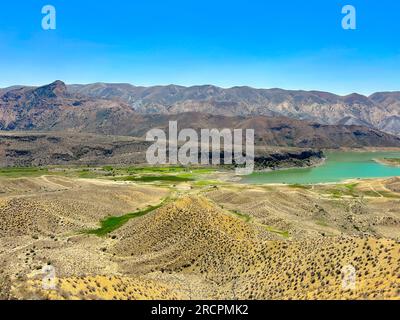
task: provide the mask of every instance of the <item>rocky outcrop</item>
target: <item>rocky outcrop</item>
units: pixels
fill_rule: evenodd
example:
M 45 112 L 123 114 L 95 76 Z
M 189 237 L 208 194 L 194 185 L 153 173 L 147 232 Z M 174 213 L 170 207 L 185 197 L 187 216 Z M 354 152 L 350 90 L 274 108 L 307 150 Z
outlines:
M 146 164 L 146 151 L 151 143 L 144 140 L 130 137 L 107 136 L 90 134 L 56 133 L 6 133 L 0 134 L 0 167 L 64 165 L 93 165 L 116 164 L 124 165 L 135 164 Z M 292 167 L 306 167 L 320 163 L 324 158 L 322 151 L 296 149 L 292 150 L 287 149 L 268 151 L 256 149 L 255 166 L 257 170 L 274 169 Z M 220 154 L 223 163 L 224 154 Z M 210 152 L 210 164 L 212 155 Z
M 38 133 L 39 134 L 27 133 L 4 133 L 0 135 L 0 167 L 23 167 L 57 165 L 90 165 L 119 164 L 124 165 L 145 163 L 145 153 L 150 144 L 145 141 L 129 137 L 118 137 L 88 134 Z
M 286 168 L 297 167 L 309 167 L 317 165 L 322 163 L 326 159 L 322 151 L 306 150 L 305 151 L 291 152 L 287 152 L 275 153 L 260 155 L 256 155 L 255 159 L 255 170 L 266 170 L 270 169 L 273 170 Z

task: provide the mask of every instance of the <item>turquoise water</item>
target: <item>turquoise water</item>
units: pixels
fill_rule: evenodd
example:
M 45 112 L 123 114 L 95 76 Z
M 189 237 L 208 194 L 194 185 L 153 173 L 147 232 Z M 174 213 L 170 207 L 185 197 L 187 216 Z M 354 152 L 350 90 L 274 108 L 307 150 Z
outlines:
M 313 168 L 295 169 L 279 170 L 268 172 L 256 172 L 244 178 L 241 182 L 253 184 L 281 183 L 292 184 L 308 184 L 332 182 L 339 182 L 347 179 L 360 178 L 374 178 L 400 176 L 400 167 L 387 166 L 374 162 L 373 159 L 382 158 L 400 158 L 400 152 L 331 152 L 326 154 L 327 160 L 323 165 Z

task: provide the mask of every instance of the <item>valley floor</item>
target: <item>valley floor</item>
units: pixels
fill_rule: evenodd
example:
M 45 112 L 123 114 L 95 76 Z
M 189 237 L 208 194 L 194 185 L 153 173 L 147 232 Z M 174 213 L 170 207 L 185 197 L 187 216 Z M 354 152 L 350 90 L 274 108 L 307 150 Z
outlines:
M 175 168 L 53 168 L 43 171 L 31 169 L 3 170 L 0 174 L 0 299 L 400 299 L 400 178 L 360 180 L 328 185 L 251 185 L 234 183 L 224 178 L 226 174 L 200 168 L 189 169 Z M 348 269 L 353 270 L 354 288 L 342 287 Z M 47 270 L 54 270 L 54 287 L 45 289 L 43 279 L 53 274 Z

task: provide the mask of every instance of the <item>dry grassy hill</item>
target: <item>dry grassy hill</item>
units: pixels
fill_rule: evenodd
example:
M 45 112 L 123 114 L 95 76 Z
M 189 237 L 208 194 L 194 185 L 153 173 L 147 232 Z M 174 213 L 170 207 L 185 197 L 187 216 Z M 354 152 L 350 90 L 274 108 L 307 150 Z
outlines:
M 32 229 L 16 227 L 21 232 L 15 237 L 1 237 L 2 296 L 17 298 L 80 299 L 330 299 L 400 299 L 400 246 L 397 235 L 388 231 L 398 232 L 398 224 L 393 224 L 387 229 L 373 222 L 382 221 L 389 227 L 389 217 L 398 218 L 398 193 L 387 188 L 395 184 L 397 180 L 382 180 L 374 185 L 380 196 L 372 195 L 370 181 L 366 180 L 351 188 L 340 185 L 305 187 L 291 186 L 257 187 L 224 183 L 218 187 L 196 187 L 185 190 L 171 186 L 170 199 L 160 207 L 131 219 L 119 227 L 103 235 L 76 233 L 82 226 L 60 227 L 48 230 L 55 233 L 55 238 L 45 234 L 32 238 Z M 61 197 L 85 210 L 71 209 L 68 217 L 92 228 L 109 213 L 119 216 L 129 208 L 140 207 L 161 201 L 169 193 L 153 184 L 120 183 L 98 180 L 77 180 L 56 177 L 47 182 L 38 177 L 33 184 L 46 185 L 39 198 L 28 194 L 28 198 L 33 197 L 33 207 L 37 206 L 36 201 L 62 202 Z M 41 289 L 43 274 L 40 268 L 49 263 L 57 270 L 57 290 Z M 355 268 L 355 290 L 342 289 L 343 271 L 348 265 Z M 3 184 L 9 192 L 5 198 L 25 199 L 25 192 L 16 195 L 13 184 L 22 182 L 13 180 Z M 359 211 L 354 208 L 339 215 L 339 211 L 360 198 L 362 194 L 362 204 Z M 48 207 L 48 221 L 56 214 L 67 218 L 67 213 L 60 212 L 54 207 Z M 369 228 L 362 230 L 357 219 L 361 219 Z M 54 191 L 54 185 L 58 186 L 62 183 L 65 190 Z M 85 208 L 78 206 L 82 199 L 89 205 Z M 105 207 L 98 213 L 98 207 L 103 201 Z M 103 189 L 96 196 L 89 192 Z M 3 216 L 11 216 L 10 211 L 3 211 Z M 342 193 L 331 191 L 334 186 Z M 310 207 L 310 203 L 316 203 L 319 207 Z
M 82 230 L 96 226 L 99 220 L 109 215 L 119 215 L 123 213 L 136 210 L 165 196 L 166 192 L 143 187 L 139 188 L 132 186 L 123 186 L 107 181 L 94 181 L 76 180 L 59 177 L 44 176 L 36 178 L 8 180 L 2 184 L 2 191 L 11 196 L 0 196 L 0 231 L 3 236 L 11 237 L 28 234 L 40 235 L 49 234 L 53 235 Z
M 232 186 L 224 187 L 208 192 L 207 196 L 219 205 L 230 210 L 236 211 L 261 224 L 273 227 L 278 230 L 287 231 L 289 235 L 297 239 L 303 239 L 327 236 L 337 236 L 344 234 L 358 236 L 366 234 L 376 237 L 390 238 L 396 240 L 400 240 L 400 195 L 397 188 L 399 179 L 373 179 L 375 180 L 357 181 L 339 184 L 307 186 L 300 185 L 278 186 L 255 186 L 251 187 L 243 186 Z

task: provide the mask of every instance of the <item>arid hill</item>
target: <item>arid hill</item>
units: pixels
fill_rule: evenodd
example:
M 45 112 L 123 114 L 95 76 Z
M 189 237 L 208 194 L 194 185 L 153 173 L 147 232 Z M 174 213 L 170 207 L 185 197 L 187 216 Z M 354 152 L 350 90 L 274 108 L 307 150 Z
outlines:
M 143 140 L 132 137 L 126 137 L 90 134 L 82 133 L 44 132 L 40 133 L 36 132 L 12 132 L 0 132 L 0 167 L 30 167 L 54 165 L 94 165 L 117 164 L 121 165 L 136 164 L 142 164 L 146 162 L 145 152 L 151 143 Z
M 147 164 L 146 151 L 152 143 L 143 139 L 126 136 L 116 136 L 79 133 L 45 132 L 14 132 L 0 132 L 0 167 L 38 167 L 56 165 L 79 165 L 102 166 L 108 164 L 121 166 L 128 165 Z M 301 148 L 275 147 L 255 147 L 255 159 L 256 169 L 291 167 L 304 167 L 319 163 L 324 159 L 324 155 L 321 151 Z M 209 157 L 213 157 L 211 151 Z
M 227 209 L 215 203 L 206 196 L 192 194 L 182 196 L 143 216 L 132 219 L 123 226 L 105 237 L 68 233 L 63 229 L 48 228 L 55 233 L 55 240 L 47 236 L 45 230 L 36 231 L 37 237 L 33 239 L 27 236 L 32 232 L 29 228 L 19 229 L 21 234 L 13 239 L 2 236 L 0 240 L 3 244 L 0 254 L 3 259 L 3 281 L 9 280 L 14 284 L 8 294 L 12 298 L 81 299 L 328 299 L 395 299 L 399 297 L 399 243 L 392 239 L 369 234 L 355 234 L 353 230 L 344 228 L 328 220 L 324 226 L 307 222 L 299 215 L 294 224 L 304 231 L 305 235 L 291 231 L 287 234 L 278 229 L 278 223 L 270 221 L 271 225 L 261 218 L 274 208 L 273 202 L 255 211 L 235 211 L 242 209 L 241 204 L 233 203 L 232 208 Z M 43 204 L 51 197 L 57 197 L 62 202 L 61 194 L 65 196 L 77 206 L 84 197 L 90 198 L 88 181 L 83 190 L 67 190 L 57 196 L 44 191 L 36 201 L 25 199 L 26 206 L 31 205 L 45 213 L 44 208 L 39 208 L 36 202 L 40 200 Z M 57 290 L 42 290 L 42 269 L 25 273 L 34 266 L 40 265 L 48 260 L 57 270 Z M 350 266 L 356 270 L 354 290 L 343 288 L 343 269 Z M 89 201 L 81 223 L 90 223 L 95 216 L 92 209 L 99 205 L 96 201 Z M 119 186 L 105 184 L 103 196 L 109 205 L 111 199 L 120 197 L 114 192 Z M 301 197 L 305 191 L 311 198 L 316 192 L 292 189 L 293 196 Z M 143 192 L 139 188 L 119 185 L 124 192 Z M 59 217 L 67 221 L 68 217 L 63 211 L 53 216 L 50 211 L 52 219 Z M 395 201 L 389 197 L 382 199 L 374 198 L 378 201 L 393 205 Z M 80 197 L 74 201 L 71 197 L 73 192 L 80 192 Z M 299 205 L 299 214 L 307 214 L 306 209 Z M 325 228 L 325 234 L 315 232 L 316 228 Z M 289 222 L 286 213 L 282 212 L 281 219 Z M 374 215 L 365 217 L 370 223 L 374 222 Z M 235 196 L 249 187 L 243 186 Z M 288 189 L 276 190 L 284 195 Z M 117 204 L 126 206 L 121 198 Z M 248 192 L 263 192 L 260 188 L 255 190 Z M 109 186 L 113 192 L 107 195 Z M 73 231 L 77 226 L 69 226 Z M 382 209 L 379 215 L 386 214 Z

